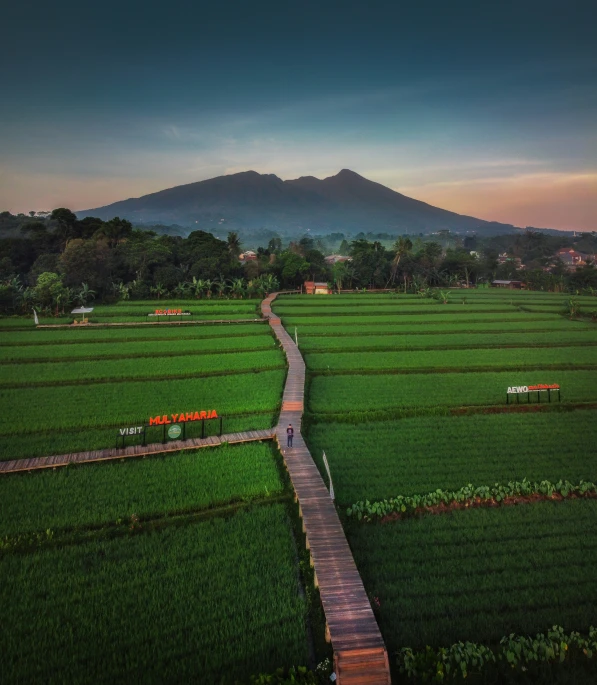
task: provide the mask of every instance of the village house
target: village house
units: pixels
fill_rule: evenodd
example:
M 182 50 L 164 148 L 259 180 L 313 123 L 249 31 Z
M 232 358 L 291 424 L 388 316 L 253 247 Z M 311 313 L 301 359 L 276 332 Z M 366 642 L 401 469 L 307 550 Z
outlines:
M 508 264 L 513 264 L 517 268 L 524 268 L 524 265 L 522 265 L 521 258 L 509 256 L 507 252 L 505 252 L 498 255 L 497 259 L 498 265 Z
M 330 255 L 325 258 L 325 262 L 329 265 L 333 265 L 337 263 L 347 262 L 348 261 L 352 261 L 352 257 L 348 256 L 338 255 Z
M 326 282 L 305 281 L 304 285 L 306 294 L 331 294 L 331 290 Z
M 579 266 L 583 266 L 589 261 L 595 262 L 595 255 L 590 255 L 579 252 L 571 248 L 566 248 L 558 251 L 556 257 L 561 260 L 568 269 L 574 269 Z
M 524 282 L 517 280 L 492 280 L 491 287 L 503 288 L 512 289 L 522 289 L 526 288 L 526 284 Z
M 239 261 L 244 262 L 252 261 L 256 261 L 257 259 L 257 254 L 253 251 L 249 250 L 239 255 Z

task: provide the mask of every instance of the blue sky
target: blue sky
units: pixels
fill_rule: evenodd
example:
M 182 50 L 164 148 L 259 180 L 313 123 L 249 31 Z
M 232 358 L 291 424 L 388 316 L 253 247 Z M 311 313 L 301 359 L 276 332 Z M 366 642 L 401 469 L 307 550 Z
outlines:
M 0 102 L 0 209 L 15 211 L 43 210 L 62 205 L 79 210 L 210 177 L 250 169 L 291 179 L 303 175 L 328 176 L 345 167 L 408 195 L 454 211 L 517 224 L 597 231 L 597 42 L 594 37 L 597 14 L 594 2 L 501 2 L 485 7 L 479 2 L 369 3 L 307 2 L 134 3 L 109 1 L 101 4 L 23 2 L 4 11 L 4 59 L 0 61 L 0 82 L 5 95 Z

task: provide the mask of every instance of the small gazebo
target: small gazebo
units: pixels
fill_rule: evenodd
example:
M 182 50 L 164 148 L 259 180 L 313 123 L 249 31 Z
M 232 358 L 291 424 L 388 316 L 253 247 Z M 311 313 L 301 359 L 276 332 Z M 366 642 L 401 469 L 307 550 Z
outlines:
M 76 308 L 71 311 L 71 314 L 76 315 L 82 315 L 82 319 L 80 321 L 74 320 L 73 325 L 83 325 L 88 323 L 87 315 L 93 311 L 93 307 L 89 308 L 82 307 Z

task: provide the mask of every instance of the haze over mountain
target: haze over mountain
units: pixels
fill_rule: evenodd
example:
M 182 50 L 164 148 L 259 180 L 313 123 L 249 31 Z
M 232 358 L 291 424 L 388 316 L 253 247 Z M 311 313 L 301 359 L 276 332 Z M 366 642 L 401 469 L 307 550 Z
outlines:
M 248 171 L 179 186 L 140 197 L 117 202 L 106 206 L 77 212 L 78 217 L 94 216 L 107 220 L 117 215 L 138 224 L 177 224 L 193 229 L 213 230 L 220 228 L 248 233 L 260 229 L 274 230 L 282 234 L 292 234 L 309 229 L 318 232 L 339 231 L 347 233 L 369 232 L 408 233 L 429 233 L 444 229 L 457 232 L 476 231 L 481 234 L 513 232 L 512 225 L 490 222 L 441 209 L 403 195 L 344 168 L 336 175 L 321 180 L 311 176 L 284 181 L 275 175 Z

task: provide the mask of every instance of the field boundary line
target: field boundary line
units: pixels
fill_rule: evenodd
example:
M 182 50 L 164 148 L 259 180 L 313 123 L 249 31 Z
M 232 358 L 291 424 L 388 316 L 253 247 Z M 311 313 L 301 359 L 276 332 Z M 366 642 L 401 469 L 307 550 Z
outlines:
M 289 367 L 278 425 L 275 430 L 276 438 L 293 486 L 314 570 L 315 584 L 319 589 L 327 625 L 326 636 L 331 641 L 334 652 L 334 663 L 338 685 L 391 685 L 387 651 L 367 595 L 333 502 L 301 434 L 301 425 L 304 408 L 305 363 L 295 343 L 282 325 L 279 317 L 272 313 L 271 304 L 279 293 L 272 293 L 262 302 L 261 309 L 286 353 Z M 285 448 L 287 424 L 294 425 L 293 448 Z
M 75 324 L 40 324 L 34 327 L 40 329 L 84 329 L 102 327 L 126 327 L 149 326 L 169 326 L 173 325 L 180 326 L 215 324 L 257 323 L 265 323 L 266 319 L 262 318 L 255 318 L 251 319 L 224 319 L 184 321 L 149 321 L 127 322 L 112 322 L 92 323 L 73 325 Z
M 231 444 L 267 440 L 273 440 L 275 436 L 275 428 L 225 434 L 220 436 L 173 441 L 166 443 L 153 443 L 146 445 L 136 445 L 123 448 L 115 448 L 42 457 L 26 458 L 0 462 L 0 473 L 11 473 L 59 467 L 68 465 L 146 456 L 218 446 L 226 443 Z

